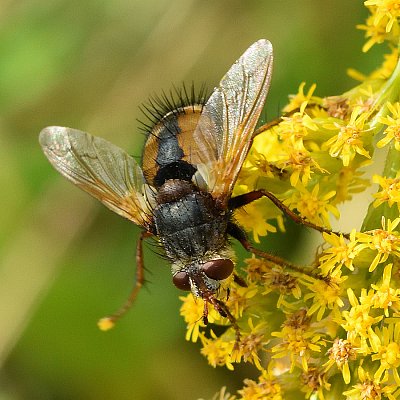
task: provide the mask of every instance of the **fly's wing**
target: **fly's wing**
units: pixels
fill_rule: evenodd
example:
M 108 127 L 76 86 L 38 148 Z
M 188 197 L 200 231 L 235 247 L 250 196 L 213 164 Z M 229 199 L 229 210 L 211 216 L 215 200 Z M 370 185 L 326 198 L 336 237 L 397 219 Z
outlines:
M 273 58 L 272 44 L 267 40 L 261 39 L 249 47 L 246 51 L 233 65 L 222 79 L 219 85 L 214 91 L 204 107 L 197 127 L 194 132 L 194 140 L 199 148 L 196 157 L 198 171 L 193 179 L 201 182 L 205 182 L 208 190 L 214 198 L 218 198 L 223 204 L 227 204 L 242 165 L 250 148 L 254 130 L 265 102 L 271 78 Z
M 151 220 L 151 207 L 150 203 L 152 192 L 145 182 L 142 171 L 136 161 L 123 150 L 103 139 L 78 130 L 62 127 L 47 127 L 40 132 L 39 141 L 45 154 L 55 169 L 76 185 L 96 198 L 113 211 L 120 215 L 145 228 L 150 230 Z

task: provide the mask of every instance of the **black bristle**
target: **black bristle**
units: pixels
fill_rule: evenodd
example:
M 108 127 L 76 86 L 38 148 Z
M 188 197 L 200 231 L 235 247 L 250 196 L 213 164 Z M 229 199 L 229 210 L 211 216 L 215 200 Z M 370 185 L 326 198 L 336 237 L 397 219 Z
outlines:
M 161 94 L 154 94 L 144 103 L 138 107 L 145 117 L 145 121 L 138 119 L 139 125 L 140 123 L 139 129 L 146 134 L 150 134 L 153 129 L 167 114 L 172 113 L 179 115 L 185 112 L 185 107 L 187 107 L 204 106 L 209 98 L 205 84 L 202 84 L 198 91 L 195 87 L 193 83 L 191 83 L 189 91 L 185 84 L 179 87 L 173 86 L 169 93 L 162 91 Z

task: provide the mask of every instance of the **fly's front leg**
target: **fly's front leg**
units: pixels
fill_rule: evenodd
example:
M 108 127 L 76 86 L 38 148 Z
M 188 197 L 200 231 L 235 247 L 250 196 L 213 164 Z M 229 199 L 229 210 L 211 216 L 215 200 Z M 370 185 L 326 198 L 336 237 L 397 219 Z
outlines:
M 346 234 L 335 232 L 329 229 L 315 224 L 298 215 L 291 210 L 285 205 L 275 196 L 271 193 L 265 190 L 261 189 L 260 190 L 254 191 L 231 198 L 229 202 L 229 208 L 233 210 L 234 209 L 242 207 L 262 197 L 266 197 L 272 201 L 277 207 L 295 222 L 312 228 L 322 233 L 334 233 L 338 235 L 341 235 L 349 240 L 349 234 Z
M 143 247 L 143 239 L 152 236 L 152 233 L 146 231 L 142 231 L 137 242 L 136 253 L 136 277 L 135 284 L 127 300 L 123 306 L 117 311 L 113 314 L 109 316 L 103 318 L 99 320 L 98 325 L 100 329 L 105 331 L 110 329 L 114 326 L 116 321 L 122 317 L 132 306 L 139 292 L 142 287 L 145 280 L 144 277 Z
M 244 279 L 235 273 L 234 272 L 233 278 L 235 279 L 233 279 L 235 283 L 242 287 L 247 287 L 247 284 Z
M 241 336 L 239 327 L 236 319 L 232 314 L 226 304 L 220 300 L 219 300 L 212 295 L 209 295 L 204 299 L 205 303 L 205 310 L 207 302 L 209 302 L 213 305 L 215 310 L 223 317 L 229 320 L 235 332 L 235 342 L 233 350 L 238 350 L 240 345 L 240 340 Z M 204 311 L 203 313 L 203 322 L 204 320 Z
M 208 325 L 208 303 L 205 299 L 204 301 L 204 305 L 202 318 L 204 325 Z

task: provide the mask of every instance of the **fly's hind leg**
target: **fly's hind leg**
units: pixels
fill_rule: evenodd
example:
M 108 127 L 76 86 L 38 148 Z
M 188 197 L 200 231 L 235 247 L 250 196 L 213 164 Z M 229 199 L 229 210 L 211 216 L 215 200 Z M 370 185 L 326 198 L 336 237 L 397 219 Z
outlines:
M 142 231 L 139 238 L 137 242 L 136 253 L 136 279 L 135 284 L 128 298 L 121 308 L 111 315 L 103 318 L 98 321 L 98 325 L 101 330 L 108 330 L 114 327 L 116 321 L 120 319 L 132 306 L 137 296 L 145 281 L 144 276 L 143 248 L 143 239 L 153 235 L 150 232 Z
M 257 190 L 231 198 L 229 202 L 229 208 L 234 209 L 242 207 L 262 197 L 266 197 L 270 200 L 283 212 L 296 223 L 304 225 L 314 229 L 322 233 L 334 233 L 342 236 L 348 239 L 350 234 L 346 234 L 335 232 L 329 229 L 315 224 L 298 215 L 291 210 L 285 205 L 275 196 L 271 193 L 265 190 L 261 189 Z
M 228 222 L 228 234 L 233 237 L 240 242 L 245 249 L 253 254 L 282 267 L 291 269 L 293 271 L 308 275 L 317 279 L 325 281 L 328 279 L 320 274 L 318 274 L 306 267 L 297 266 L 282 258 L 264 251 L 258 249 L 251 244 L 242 228 L 232 222 Z

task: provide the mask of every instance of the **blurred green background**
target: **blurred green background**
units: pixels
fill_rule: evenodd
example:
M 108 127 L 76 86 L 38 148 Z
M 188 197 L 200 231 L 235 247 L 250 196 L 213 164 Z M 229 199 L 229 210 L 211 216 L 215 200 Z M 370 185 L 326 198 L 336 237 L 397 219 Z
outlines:
M 378 52 L 362 55 L 363 33 L 355 29 L 355 24 L 363 22 L 367 13 L 360 1 L 339 0 L 261 1 L 130 0 L 100 1 L 62 0 L 4 1 L 0 2 L 0 171 L 1 195 L 0 258 L 0 399 L 97 399 L 164 399 L 171 400 L 209 398 L 224 384 L 232 390 L 241 386 L 244 377 L 258 375 L 254 368 L 240 368 L 233 373 L 209 367 L 196 345 L 185 342 L 185 326 L 179 315 L 178 291 L 173 287 L 168 265 L 146 245 L 145 258 L 150 282 L 140 295 L 133 309 L 111 332 L 103 333 L 96 328 L 96 320 L 122 305 L 131 289 L 135 268 L 134 253 L 138 228 L 114 214 L 66 181 L 55 172 L 42 154 L 37 141 L 39 130 L 48 125 L 71 126 L 103 137 L 139 156 L 144 137 L 139 133 L 137 119 L 142 117 L 137 107 L 151 95 L 185 82 L 206 83 L 212 88 L 233 63 L 252 42 L 263 37 L 270 39 L 275 48 L 275 67 L 265 115 L 266 120 L 276 116 L 290 93 L 296 92 L 301 81 L 318 82 L 318 95 L 340 94 L 354 84 L 345 74 L 346 67 L 355 67 L 367 72 L 379 63 Z M 281 248 L 280 239 L 270 237 L 269 247 Z

